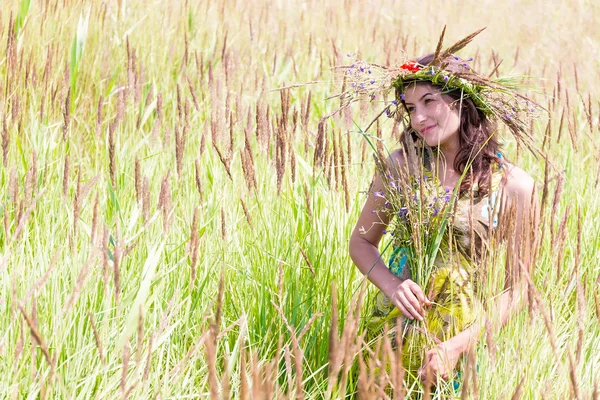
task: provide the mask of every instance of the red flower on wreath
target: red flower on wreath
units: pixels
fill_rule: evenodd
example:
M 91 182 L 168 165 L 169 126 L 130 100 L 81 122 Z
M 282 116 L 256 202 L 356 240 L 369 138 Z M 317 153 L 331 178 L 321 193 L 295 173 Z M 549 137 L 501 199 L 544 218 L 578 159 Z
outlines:
M 407 70 L 414 73 L 414 72 L 418 72 L 421 68 L 415 61 L 411 60 L 410 60 L 401 65 L 400 68 L 403 69 Z

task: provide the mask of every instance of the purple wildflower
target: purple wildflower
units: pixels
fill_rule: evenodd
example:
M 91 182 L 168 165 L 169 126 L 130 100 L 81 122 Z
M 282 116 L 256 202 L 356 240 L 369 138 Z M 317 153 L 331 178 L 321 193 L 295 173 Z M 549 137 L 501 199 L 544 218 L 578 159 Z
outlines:
M 377 191 L 372 194 L 376 197 L 384 198 L 385 194 L 383 191 L 379 192 Z
M 405 96 L 403 92 L 400 96 L 402 101 L 405 101 Z

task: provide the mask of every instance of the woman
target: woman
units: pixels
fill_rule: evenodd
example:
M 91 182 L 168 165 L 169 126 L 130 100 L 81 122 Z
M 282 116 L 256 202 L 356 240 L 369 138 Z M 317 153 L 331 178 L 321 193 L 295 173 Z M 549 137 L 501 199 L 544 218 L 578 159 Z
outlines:
M 381 330 L 384 324 L 393 327 L 398 316 L 405 320 L 425 321 L 435 304 L 458 305 L 463 321 L 447 321 L 455 316 L 438 313 L 447 323 L 431 332 L 436 338 L 436 344 L 420 351 L 419 356 L 409 359 L 408 363 L 417 360 L 417 365 L 404 365 L 408 372 L 413 371 L 423 381 L 449 380 L 461 356 L 475 345 L 485 324 L 504 325 L 523 303 L 526 293 L 522 272 L 524 268 L 531 272 L 533 239 L 527 234 L 537 222 L 537 206 L 534 180 L 522 169 L 508 162 L 498 151 L 499 146 L 495 133 L 495 122 L 504 122 L 514 136 L 528 145 L 528 135 L 521 115 L 535 111 L 534 104 L 512 90 L 472 71 L 466 62 L 452 55 L 472 39 L 473 35 L 448 49 L 404 64 L 395 73 L 387 73 L 396 92 L 396 104 L 401 105 L 409 120 L 409 126 L 403 135 L 403 147 L 391 153 L 387 161 L 388 174 L 375 173 L 365 204 L 350 239 L 349 248 L 351 258 L 359 269 L 380 291 L 375 300 L 375 311 L 368 330 Z M 454 224 L 448 229 L 436 260 L 429 287 L 420 287 L 411 277 L 406 266 L 411 263 L 402 248 L 395 248 L 387 266 L 382 259 L 377 245 L 394 217 L 383 211 L 390 205 L 384 193 L 390 189 L 387 181 L 397 179 L 396 172 L 408 169 L 413 177 L 432 178 L 436 185 L 457 196 L 454 208 Z M 496 227 L 507 229 L 512 215 L 514 223 L 514 234 L 508 244 L 513 250 L 505 272 L 505 291 L 487 303 L 487 314 L 475 309 L 480 264 L 485 258 L 482 242 L 486 242 Z M 454 247 L 448 245 L 449 231 L 454 235 L 459 255 L 452 263 L 442 254 Z M 408 168 L 410 151 L 416 154 L 423 168 Z M 443 294 L 439 286 L 454 288 Z M 492 202 L 501 206 L 490 208 Z M 442 279 L 442 269 L 447 270 Z

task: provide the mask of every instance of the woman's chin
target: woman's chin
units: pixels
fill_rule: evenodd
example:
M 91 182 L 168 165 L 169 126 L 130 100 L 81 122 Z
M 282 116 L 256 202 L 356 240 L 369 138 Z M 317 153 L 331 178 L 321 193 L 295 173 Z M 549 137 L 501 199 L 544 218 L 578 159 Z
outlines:
M 425 143 L 430 147 L 435 147 L 439 146 L 440 143 L 437 137 L 425 137 Z

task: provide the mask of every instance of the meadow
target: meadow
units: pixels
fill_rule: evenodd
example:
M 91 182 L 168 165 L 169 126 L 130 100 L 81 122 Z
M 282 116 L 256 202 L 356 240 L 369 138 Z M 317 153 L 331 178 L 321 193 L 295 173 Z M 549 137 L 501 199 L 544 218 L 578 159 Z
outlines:
M 553 2 L 531 1 L 428 2 L 368 1 L 110 0 L 2 0 L 0 7 L 0 127 L 2 134 L 0 261 L 0 398 L 157 398 L 368 398 L 392 396 L 382 389 L 390 382 L 396 386 L 395 396 L 420 397 L 423 386 L 402 387 L 398 370 L 392 376 L 367 374 L 365 363 L 397 357 L 386 341 L 365 344 L 362 325 L 373 290 L 348 257 L 348 242 L 376 167 L 362 131 L 391 98 L 362 103 L 320 125 L 320 119 L 338 109 L 339 100 L 326 100 L 342 89 L 334 67 L 347 64 L 348 54 L 358 53 L 364 59 L 388 66 L 433 50 L 445 24 L 447 44 L 488 26 L 461 55 L 485 74 L 501 61 L 498 75 L 529 75 L 530 94 L 548 111 L 530 127 L 538 146 L 548 154 L 547 162 L 519 146 L 500 129 L 506 155 L 537 179 L 542 206 L 541 246 L 530 290 L 532 301 L 499 332 L 487 332 L 475 354 L 476 361 L 458 398 L 598 399 L 600 379 L 600 72 L 600 4 L 593 1 Z M 399 129 L 390 118 L 366 132 L 392 149 L 397 146 Z M 500 258 L 490 268 L 489 290 L 498 294 L 502 286 Z

